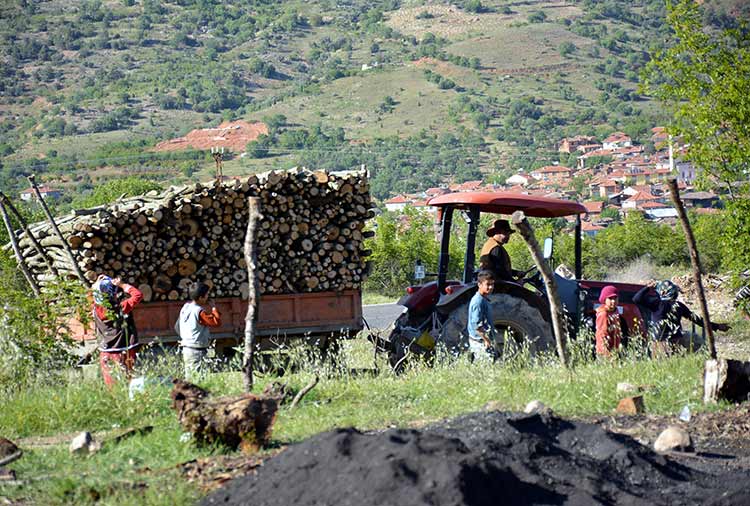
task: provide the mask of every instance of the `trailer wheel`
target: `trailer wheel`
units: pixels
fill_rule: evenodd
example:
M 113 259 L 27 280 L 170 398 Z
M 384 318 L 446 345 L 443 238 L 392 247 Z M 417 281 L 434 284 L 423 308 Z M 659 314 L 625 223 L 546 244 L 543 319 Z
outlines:
M 554 338 L 551 326 L 543 317 L 539 309 L 532 306 L 521 298 L 506 294 L 490 294 L 490 305 L 497 335 L 496 349 L 501 355 L 508 352 L 513 348 L 528 346 L 529 351 L 532 356 L 554 345 Z M 440 340 L 450 351 L 460 352 L 468 349 L 468 335 L 467 330 L 469 301 L 454 310 L 445 322 L 441 331 Z

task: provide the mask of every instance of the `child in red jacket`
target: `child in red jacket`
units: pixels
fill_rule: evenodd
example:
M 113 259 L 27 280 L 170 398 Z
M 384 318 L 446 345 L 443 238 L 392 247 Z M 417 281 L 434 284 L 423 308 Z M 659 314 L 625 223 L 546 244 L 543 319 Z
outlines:
M 610 356 L 613 350 L 619 349 L 622 338 L 622 331 L 619 312 L 617 310 L 618 295 L 616 287 L 609 285 L 602 289 L 599 299 L 600 305 L 596 311 L 596 352 L 598 356 Z

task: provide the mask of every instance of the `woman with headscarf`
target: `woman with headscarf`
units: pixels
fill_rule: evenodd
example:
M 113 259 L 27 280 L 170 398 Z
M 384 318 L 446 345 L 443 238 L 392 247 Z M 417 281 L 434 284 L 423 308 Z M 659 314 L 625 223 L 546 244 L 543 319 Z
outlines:
M 653 352 L 664 353 L 668 352 L 670 347 L 679 344 L 682 337 L 682 319 L 685 318 L 702 327 L 704 323 L 702 318 L 694 313 L 683 303 L 677 300 L 679 289 L 674 283 L 668 280 L 657 282 L 651 281 L 633 296 L 633 302 L 647 308 L 651 313 L 651 322 L 649 326 L 649 334 L 652 342 Z M 711 323 L 712 330 L 725 331 L 730 329 L 729 324 Z M 649 294 L 653 287 L 656 295 Z
M 143 294 L 137 288 L 122 282 L 120 278 L 111 278 L 101 274 L 93 286 L 93 295 L 94 299 L 93 312 L 94 326 L 100 350 L 100 367 L 105 384 L 110 387 L 114 385 L 115 381 L 112 375 L 111 363 L 116 363 L 128 377 L 134 367 L 138 338 L 136 328 L 131 312 L 143 300 Z
M 600 305 L 596 310 L 596 331 L 595 335 L 596 343 L 596 352 L 597 356 L 610 357 L 612 352 L 620 348 L 622 337 L 622 330 L 619 313 L 617 309 L 618 295 L 616 287 L 609 285 L 602 288 L 599 298 Z

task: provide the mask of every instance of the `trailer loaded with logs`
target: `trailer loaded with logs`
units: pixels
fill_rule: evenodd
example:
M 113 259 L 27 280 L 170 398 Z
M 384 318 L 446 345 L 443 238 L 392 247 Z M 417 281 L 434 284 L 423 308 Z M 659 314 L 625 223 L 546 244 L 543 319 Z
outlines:
M 328 334 L 354 333 L 361 329 L 361 287 L 369 268 L 364 240 L 371 233 L 364 230 L 366 220 L 373 216 L 366 171 L 338 173 L 294 169 L 183 187 L 172 187 L 162 193 L 152 192 L 91 209 L 77 210 L 56 220 L 76 265 L 48 223 L 33 224 L 30 228 L 59 276 L 75 279 L 78 269 L 90 283 L 100 275 L 122 276 L 123 281 L 138 287 L 144 293 L 144 301 L 134 313 L 140 336 L 176 341 L 173 324 L 193 282 L 202 280 L 213 287 L 212 294 L 222 312 L 224 324 L 213 335 L 229 344 L 242 333 L 249 288 L 243 246 L 248 219 L 248 197 L 259 197 L 261 214 L 256 242 L 260 296 L 258 333 L 279 344 L 289 337 L 303 335 L 317 339 Z M 57 277 L 26 235 L 21 234 L 19 244 L 33 276 L 42 287 Z M 90 338 L 89 330 L 79 326 L 77 337 Z

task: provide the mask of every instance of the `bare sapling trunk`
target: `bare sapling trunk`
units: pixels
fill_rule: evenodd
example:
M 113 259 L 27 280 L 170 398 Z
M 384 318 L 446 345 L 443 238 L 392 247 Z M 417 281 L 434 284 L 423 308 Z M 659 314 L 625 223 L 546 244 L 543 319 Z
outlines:
M 677 212 L 685 234 L 691 261 L 693 275 L 698 295 L 703 324 L 706 334 L 706 342 L 711 358 L 716 360 L 717 356 L 715 345 L 714 337 L 704 290 L 702 282 L 701 267 L 699 255 L 694 236 L 682 202 L 680 197 L 676 178 L 668 181 L 671 199 Z
M 19 267 L 34 293 L 37 297 L 40 295 L 40 291 L 36 281 L 29 270 L 19 247 L 16 235 L 6 210 L 4 202 L 0 199 L 0 211 L 6 228 L 8 232 L 12 247 Z
M 258 314 L 258 298 L 260 294 L 258 275 L 256 275 L 257 267 L 257 224 L 261 217 L 259 199 L 255 197 L 248 197 L 248 221 L 244 245 L 244 255 L 247 271 L 248 301 L 248 307 L 245 322 L 243 369 L 244 388 L 248 393 L 252 390 L 254 382 L 253 374 L 254 354 L 256 346 L 256 325 Z
M 30 230 L 26 221 L 25 220 L 15 207 L 12 202 L 4 193 L 0 192 L 0 200 L 15 217 L 18 222 L 21 226 L 27 238 L 28 238 L 36 252 L 40 255 L 51 274 L 56 277 L 58 276 L 58 272 L 49 256 L 47 255 L 42 246 L 37 240 Z
M 76 275 L 84 286 L 88 287 L 89 285 L 74 256 L 70 247 L 61 232 L 50 211 L 39 190 L 35 180 L 35 175 L 31 174 L 28 178 L 34 192 L 50 224 L 56 235 L 62 243 L 71 263 L 75 270 Z
M 545 284 L 547 296 L 550 305 L 551 315 L 555 337 L 557 352 L 560 359 L 564 367 L 568 368 L 567 343 L 566 328 L 564 322 L 562 307 L 553 274 L 541 251 L 533 231 L 523 211 L 517 211 L 512 214 L 511 220 L 526 243 L 536 266 L 541 274 Z

